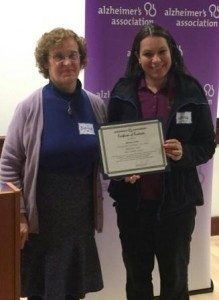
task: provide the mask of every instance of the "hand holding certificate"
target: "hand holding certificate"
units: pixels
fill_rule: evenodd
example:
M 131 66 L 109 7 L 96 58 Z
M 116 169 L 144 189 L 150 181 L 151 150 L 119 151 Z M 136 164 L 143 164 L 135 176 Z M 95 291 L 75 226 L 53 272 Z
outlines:
M 106 177 L 110 178 L 122 176 L 126 176 L 132 174 L 141 174 L 151 172 L 164 170 L 167 164 L 166 157 L 163 147 L 163 138 L 162 125 L 159 120 L 146 120 L 148 121 L 143 121 L 120 124 L 106 125 L 102 125 L 98 131 L 102 158 L 103 171 Z

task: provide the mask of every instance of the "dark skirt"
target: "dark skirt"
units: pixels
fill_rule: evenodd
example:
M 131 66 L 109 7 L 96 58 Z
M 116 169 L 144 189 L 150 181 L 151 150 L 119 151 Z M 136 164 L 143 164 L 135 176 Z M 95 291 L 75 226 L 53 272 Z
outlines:
M 86 293 L 101 290 L 103 286 L 101 271 L 94 235 L 93 203 L 92 190 L 92 179 L 88 177 L 76 177 L 72 175 L 40 172 L 38 177 L 37 190 L 37 203 L 39 218 L 39 234 L 30 234 L 21 255 L 21 297 L 29 297 L 35 295 L 42 296 L 44 300 L 64 300 L 66 295 L 70 295 L 76 298 L 84 298 Z

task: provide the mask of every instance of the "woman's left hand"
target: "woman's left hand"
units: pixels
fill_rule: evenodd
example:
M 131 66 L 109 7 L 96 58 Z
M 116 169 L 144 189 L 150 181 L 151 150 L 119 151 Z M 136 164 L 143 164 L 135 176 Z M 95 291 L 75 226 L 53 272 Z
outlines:
M 167 156 L 168 157 L 175 161 L 177 161 L 181 159 L 183 154 L 183 151 L 181 142 L 176 139 L 170 139 L 165 141 L 163 147 L 164 145 L 165 152 Z

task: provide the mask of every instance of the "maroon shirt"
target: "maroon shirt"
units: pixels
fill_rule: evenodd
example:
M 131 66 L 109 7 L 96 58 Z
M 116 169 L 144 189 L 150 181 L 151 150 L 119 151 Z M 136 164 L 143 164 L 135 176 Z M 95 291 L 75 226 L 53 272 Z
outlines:
M 171 107 L 170 108 L 167 89 L 164 88 L 155 93 L 154 93 L 146 87 L 145 79 L 142 79 L 139 85 L 138 90 L 138 97 L 140 105 L 143 120 L 144 119 L 148 119 L 159 118 L 163 122 L 163 126 L 165 127 L 169 116 Z M 159 173 L 150 174 L 146 174 L 141 177 L 141 191 L 143 200 L 160 199 L 162 192 L 162 185 L 163 175 L 160 171 Z

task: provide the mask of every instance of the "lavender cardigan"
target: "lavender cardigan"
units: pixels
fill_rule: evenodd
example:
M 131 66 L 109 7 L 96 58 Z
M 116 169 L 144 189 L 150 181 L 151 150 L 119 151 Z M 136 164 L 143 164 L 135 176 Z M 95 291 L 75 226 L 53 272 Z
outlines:
M 29 225 L 29 233 L 38 233 L 38 216 L 36 204 L 36 185 L 38 170 L 39 160 L 40 144 L 43 127 L 42 91 L 42 87 L 33 93 L 26 99 L 18 105 L 16 109 L 8 130 L 2 151 L 0 171 L 0 180 L 4 182 L 11 182 L 21 190 L 20 212 L 27 214 Z M 102 231 L 103 220 L 102 197 L 101 183 L 98 168 L 95 168 L 94 177 L 95 175 L 94 186 L 95 228 L 98 232 Z M 98 123 L 102 123 L 106 121 L 106 111 L 104 103 L 98 96 L 86 90 Z

